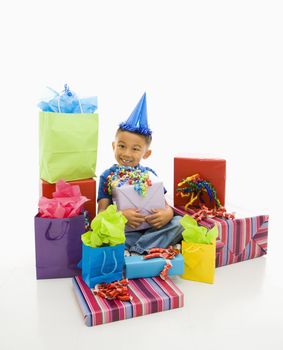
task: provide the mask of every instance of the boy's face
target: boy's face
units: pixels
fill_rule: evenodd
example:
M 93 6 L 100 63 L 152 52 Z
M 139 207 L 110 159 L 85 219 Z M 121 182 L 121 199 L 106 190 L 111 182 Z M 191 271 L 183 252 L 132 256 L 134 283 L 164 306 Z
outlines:
M 112 144 L 113 149 L 115 158 L 119 165 L 126 166 L 135 167 L 140 163 L 141 159 L 145 159 L 149 157 L 151 153 L 151 150 L 149 150 L 145 138 L 141 135 L 125 131 L 119 131 L 114 142 Z

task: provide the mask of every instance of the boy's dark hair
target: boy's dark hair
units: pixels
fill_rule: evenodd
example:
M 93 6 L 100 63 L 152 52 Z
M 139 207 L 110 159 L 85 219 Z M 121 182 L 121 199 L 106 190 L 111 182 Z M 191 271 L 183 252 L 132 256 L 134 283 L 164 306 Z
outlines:
M 150 145 L 152 141 L 152 135 L 144 135 L 136 132 L 132 132 L 127 130 L 121 129 L 123 128 L 118 128 L 116 132 L 115 137 L 117 137 L 118 133 L 123 132 L 128 132 L 142 136 L 145 139 L 147 146 L 151 146 Z

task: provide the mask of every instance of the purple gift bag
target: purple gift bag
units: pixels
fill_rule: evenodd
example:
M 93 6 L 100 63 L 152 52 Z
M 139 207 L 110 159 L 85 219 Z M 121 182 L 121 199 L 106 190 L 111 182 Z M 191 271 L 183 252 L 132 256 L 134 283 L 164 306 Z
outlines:
M 72 277 L 81 273 L 81 270 L 77 268 L 77 263 L 81 260 L 82 254 L 82 247 L 81 236 L 85 231 L 84 214 L 70 218 L 57 219 L 51 218 L 42 218 L 38 216 L 35 216 L 35 237 L 36 259 L 36 271 L 37 279 L 53 278 Z

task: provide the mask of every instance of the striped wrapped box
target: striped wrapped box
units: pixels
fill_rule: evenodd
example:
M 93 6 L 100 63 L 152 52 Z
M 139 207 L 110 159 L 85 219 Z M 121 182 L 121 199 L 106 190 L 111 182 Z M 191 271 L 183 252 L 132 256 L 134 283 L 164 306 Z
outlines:
M 130 280 L 128 285 L 130 294 L 133 298 L 132 301 L 125 302 L 117 300 L 108 300 L 94 295 L 89 287 L 85 284 L 80 275 L 73 278 L 74 290 L 87 326 L 93 326 L 116 321 L 168 310 L 183 307 L 184 303 L 184 295 L 178 288 L 169 278 L 165 281 L 159 277 Z
M 217 249 L 216 250 L 216 267 L 218 267 L 255 258 L 267 254 L 268 223 L 269 215 L 260 215 L 256 216 L 231 220 L 225 220 L 216 218 L 212 220 L 217 224 L 219 233 Z
M 218 267 L 259 257 L 267 254 L 268 228 L 269 215 L 259 215 L 244 218 L 226 219 L 214 218 L 212 219 L 208 218 L 201 221 L 200 224 L 208 228 L 214 227 L 215 223 L 218 227 L 218 236 L 216 244 L 216 267 Z M 175 212 L 181 215 L 192 213 L 192 211 L 186 212 L 182 208 L 174 208 Z

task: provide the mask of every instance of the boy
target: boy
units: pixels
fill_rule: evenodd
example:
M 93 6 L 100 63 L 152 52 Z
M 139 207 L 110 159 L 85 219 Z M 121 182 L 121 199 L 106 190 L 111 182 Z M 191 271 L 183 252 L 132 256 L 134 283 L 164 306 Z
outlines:
M 105 184 L 108 175 L 116 170 L 120 166 L 135 170 L 149 171 L 156 175 L 152 169 L 140 166 L 140 160 L 148 158 L 151 154 L 150 145 L 152 137 L 152 133 L 147 124 L 146 95 L 144 94 L 135 109 L 126 122 L 120 124 L 115 136 L 115 140 L 112 144 L 115 158 L 118 164 L 114 164 L 111 168 L 104 171 L 99 180 L 98 200 L 98 212 L 106 209 L 112 202 L 112 198 L 105 189 Z M 142 254 L 152 247 L 161 247 L 166 248 L 179 242 L 182 238 L 182 227 L 179 222 L 180 216 L 174 216 L 173 209 L 166 203 L 165 208 L 156 208 L 152 210 L 152 214 L 144 216 L 138 210 L 131 208 L 123 210 L 123 215 L 127 218 L 129 227 L 136 228 L 145 221 L 152 226 L 148 229 L 137 231 L 126 232 L 126 248 L 131 252 Z

